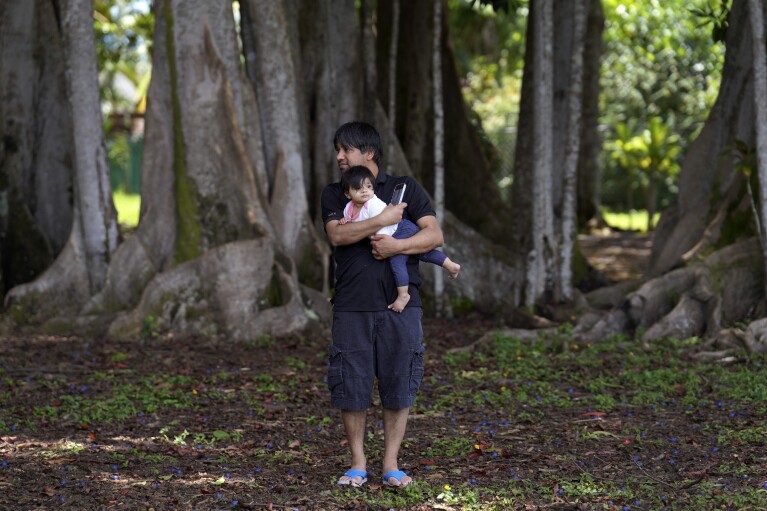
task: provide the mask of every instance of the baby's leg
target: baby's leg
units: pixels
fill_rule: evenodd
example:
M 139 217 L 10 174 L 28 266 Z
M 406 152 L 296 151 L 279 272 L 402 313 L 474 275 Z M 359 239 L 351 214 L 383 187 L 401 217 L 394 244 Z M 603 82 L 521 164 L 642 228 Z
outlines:
M 393 303 L 388 306 L 388 308 L 396 312 L 401 313 L 411 298 L 408 292 L 408 286 L 406 285 L 397 287 L 398 295 L 397 299 Z
M 455 279 L 460 271 L 461 267 L 458 263 L 456 263 L 447 257 L 444 252 L 435 249 L 423 254 L 418 254 L 417 256 L 419 260 L 440 266 L 446 269 L 449 273 L 449 279 Z
M 450 258 L 446 257 L 442 267 L 446 269 L 449 273 L 449 279 L 455 279 L 458 275 L 461 269 L 460 264 L 454 262 Z

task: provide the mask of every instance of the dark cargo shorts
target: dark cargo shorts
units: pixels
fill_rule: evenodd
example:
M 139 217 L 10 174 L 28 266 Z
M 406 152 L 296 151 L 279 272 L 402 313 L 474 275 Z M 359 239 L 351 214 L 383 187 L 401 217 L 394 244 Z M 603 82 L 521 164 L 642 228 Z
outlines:
M 374 381 L 377 377 L 379 394 L 383 408 L 400 409 L 412 406 L 423 376 L 423 358 L 424 350 L 422 324 L 422 309 L 418 307 L 406 307 L 401 314 L 390 310 L 373 312 L 334 312 L 332 329 L 333 343 L 329 349 L 328 386 L 330 390 L 332 406 L 345 410 L 365 410 L 371 406 L 371 395 Z

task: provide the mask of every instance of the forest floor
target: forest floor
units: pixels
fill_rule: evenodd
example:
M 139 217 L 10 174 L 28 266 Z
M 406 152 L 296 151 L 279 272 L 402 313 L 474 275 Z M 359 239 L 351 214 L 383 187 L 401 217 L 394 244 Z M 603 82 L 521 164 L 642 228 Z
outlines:
M 638 279 L 645 273 L 649 266 L 649 262 L 652 245 L 652 235 L 639 232 L 604 229 L 593 234 L 585 235 L 579 235 L 578 239 L 581 249 L 593 267 L 613 282 Z
M 417 482 L 399 490 L 381 485 L 382 426 L 380 409 L 368 412 L 368 483 L 360 488 L 338 487 L 333 483 L 348 467 L 348 450 L 338 412 L 330 409 L 325 385 L 327 332 L 299 339 L 257 339 L 242 343 L 206 338 L 178 338 L 150 332 L 129 344 L 93 338 L 25 335 L 0 339 L 0 510 L 96 509 L 165 510 L 263 509 L 280 510 L 510 510 L 767 510 L 767 386 L 765 357 L 744 355 L 737 363 L 723 365 L 693 360 L 691 341 L 669 340 L 646 348 L 622 339 L 582 347 L 570 341 L 566 325 L 553 340 L 526 342 L 498 332 L 493 319 L 470 316 L 453 319 L 425 318 L 426 374 L 401 452 L 401 465 Z M 609 257 L 608 247 L 588 249 L 598 257 Z

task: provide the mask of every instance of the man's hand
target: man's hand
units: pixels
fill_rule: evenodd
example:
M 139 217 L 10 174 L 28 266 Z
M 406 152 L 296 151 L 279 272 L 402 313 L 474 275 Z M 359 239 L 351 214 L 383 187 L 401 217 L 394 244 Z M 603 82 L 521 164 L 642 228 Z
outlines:
M 391 236 L 382 234 L 376 234 L 371 237 L 372 254 L 375 259 L 382 260 L 388 258 L 401 252 L 401 248 L 400 246 L 401 240 L 396 239 Z
M 405 210 L 408 204 L 403 202 L 397 205 L 387 205 L 379 215 L 382 225 L 391 225 L 398 224 L 402 219 Z
M 377 259 L 384 259 L 397 254 L 404 254 L 411 255 L 424 253 L 443 245 L 444 239 L 441 229 L 434 216 L 427 215 L 419 219 L 416 223 L 421 230 L 409 238 L 397 239 L 389 236 L 381 235 L 375 235 L 371 236 L 372 255 Z M 386 209 L 393 208 L 397 206 L 391 206 Z

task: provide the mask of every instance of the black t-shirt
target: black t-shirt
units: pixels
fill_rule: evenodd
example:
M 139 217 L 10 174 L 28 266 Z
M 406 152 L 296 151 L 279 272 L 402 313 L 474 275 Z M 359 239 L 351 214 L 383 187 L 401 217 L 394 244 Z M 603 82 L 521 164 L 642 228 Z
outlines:
M 388 260 L 379 261 L 373 257 L 369 238 L 366 238 L 354 244 L 335 247 L 333 252 L 336 263 L 336 279 L 334 296 L 332 301 L 335 311 L 375 311 L 384 310 L 397 298 L 397 290 Z M 407 204 L 403 217 L 415 222 L 426 216 L 436 216 L 430 201 L 420 184 L 411 177 L 401 177 L 389 176 L 380 170 L 375 185 L 375 194 L 387 204 L 391 199 L 395 185 L 401 182 L 407 183 L 404 200 Z M 326 186 L 321 197 L 322 216 L 324 224 L 332 220 L 341 220 L 343 216 L 343 209 L 348 201 L 343 192 L 339 183 L 333 183 Z M 408 306 L 422 306 L 418 288 L 421 282 L 418 267 L 418 258 L 409 256 L 407 263 L 410 299 Z

